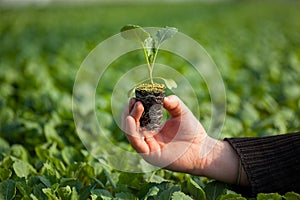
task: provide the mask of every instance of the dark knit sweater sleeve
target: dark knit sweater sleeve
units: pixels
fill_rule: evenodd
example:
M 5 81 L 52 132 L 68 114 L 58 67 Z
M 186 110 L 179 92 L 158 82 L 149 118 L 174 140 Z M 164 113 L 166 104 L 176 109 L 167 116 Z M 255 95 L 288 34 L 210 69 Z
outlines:
M 251 192 L 254 195 L 261 192 L 265 193 L 276 192 L 283 194 L 287 192 L 292 191 L 299 193 L 300 191 L 300 132 L 296 133 L 285 134 L 273 136 L 249 138 L 245 137 L 241 138 L 225 138 L 230 144 L 240 157 L 243 167 L 247 175 L 250 184 Z

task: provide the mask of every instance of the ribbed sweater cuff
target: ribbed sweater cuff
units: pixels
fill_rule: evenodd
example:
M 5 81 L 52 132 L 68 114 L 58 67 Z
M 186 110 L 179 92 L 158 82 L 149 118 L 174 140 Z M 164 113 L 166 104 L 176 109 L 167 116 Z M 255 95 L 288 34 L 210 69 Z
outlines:
M 225 138 L 225 140 L 229 142 L 240 158 L 244 169 L 247 175 L 250 185 L 252 194 L 254 195 L 260 192 L 268 193 L 269 192 L 273 192 L 284 193 L 290 191 L 299 192 L 300 188 L 300 133 L 291 133 L 282 135 L 263 137 L 247 138 Z

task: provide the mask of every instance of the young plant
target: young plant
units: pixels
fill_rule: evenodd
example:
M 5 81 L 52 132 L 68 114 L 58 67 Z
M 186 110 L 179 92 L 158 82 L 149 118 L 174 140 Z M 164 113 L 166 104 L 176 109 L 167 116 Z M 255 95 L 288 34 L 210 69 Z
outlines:
M 137 86 L 130 90 L 129 95 L 135 91 L 135 95 L 137 100 L 142 102 L 144 106 L 144 112 L 140 120 L 141 127 L 144 127 L 149 130 L 154 130 L 160 127 L 162 116 L 163 99 L 164 99 L 166 87 L 170 89 L 178 87 L 177 86 L 174 80 L 161 77 L 155 77 L 163 80 L 165 84 L 159 84 L 154 82 L 153 78 L 153 71 L 159 48 L 164 41 L 170 38 L 177 33 L 177 29 L 173 27 L 166 27 L 159 29 L 154 37 L 149 33 L 141 27 L 136 25 L 125 25 L 121 30 L 121 36 L 126 39 L 136 41 L 141 45 L 146 61 L 148 69 L 150 83 L 146 84 L 144 83 Z
M 146 62 L 148 67 L 149 77 L 151 83 L 154 84 L 153 77 L 153 71 L 155 62 L 157 57 L 158 51 L 162 43 L 166 40 L 170 38 L 177 33 L 177 29 L 173 27 L 166 27 L 159 29 L 154 37 L 151 35 L 141 27 L 136 25 L 125 25 L 121 30 L 121 36 L 126 39 L 131 40 L 137 41 L 141 46 L 143 50 Z M 170 89 L 172 88 L 176 88 L 176 84 L 174 80 L 161 77 L 157 77 L 164 81 L 166 86 Z

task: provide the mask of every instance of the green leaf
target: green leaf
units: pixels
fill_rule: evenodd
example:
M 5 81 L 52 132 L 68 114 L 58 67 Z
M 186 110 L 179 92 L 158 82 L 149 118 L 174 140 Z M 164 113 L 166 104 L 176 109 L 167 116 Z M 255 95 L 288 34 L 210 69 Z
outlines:
M 294 192 L 287 192 L 284 196 L 285 199 L 288 200 L 300 200 L 300 194 L 298 194 Z
M 96 184 L 97 183 L 94 183 L 90 185 L 85 187 L 80 191 L 79 200 L 84 200 L 88 199 L 88 198 L 91 193 L 91 191 L 95 188 Z
M 104 189 L 94 189 L 91 191 L 91 195 L 92 194 L 99 196 L 104 199 L 107 198 L 111 199 L 113 197 L 109 191 Z
M 70 200 L 78 200 L 79 198 L 78 194 L 75 187 L 73 187 L 72 190 L 72 194 Z
M 143 184 L 142 184 L 144 180 L 143 179 L 143 175 L 139 173 L 130 173 L 124 172 L 119 175 L 119 179 L 118 184 L 122 184 L 126 185 L 131 188 L 138 190 L 140 190 L 143 186 Z
M 135 200 L 136 199 L 134 195 L 132 193 L 126 192 L 118 192 L 120 193 L 116 193 L 116 199 L 119 200 Z
M 217 199 L 220 195 L 225 194 L 227 185 L 221 182 L 215 181 L 211 181 L 213 182 L 209 182 L 204 189 L 204 190 L 206 194 L 207 199 L 209 200 L 213 200 Z
M 0 167 L 0 181 L 6 180 L 9 179 L 12 174 L 12 171 L 9 169 Z
M 176 28 L 172 27 L 166 27 L 162 28 L 158 30 L 156 36 L 157 44 L 158 48 L 162 43 L 163 42 L 168 39 L 172 37 L 176 34 L 178 30 Z
M 173 193 L 177 191 L 180 191 L 180 187 L 177 185 L 173 185 L 172 183 L 168 182 L 164 182 L 158 185 L 158 186 L 160 190 L 157 197 L 159 198 L 157 199 L 167 200 L 171 199 Z
M 6 154 L 10 151 L 9 150 L 10 147 L 8 142 L 0 137 L 0 158 L 1 160 L 1 155 L 2 153 Z
M 28 184 L 27 184 L 25 179 L 21 179 L 20 181 L 16 182 L 16 187 L 20 193 L 24 196 L 29 195 L 31 193 L 32 189 Z
M 187 186 L 188 191 L 194 198 L 199 199 L 206 199 L 206 196 L 204 190 L 194 181 L 192 177 L 191 177 L 188 179 Z
M 166 87 L 169 89 L 177 88 L 177 86 L 176 82 L 172 79 L 168 79 L 162 78 L 165 83 Z
M 82 156 L 81 156 L 80 152 L 79 152 L 73 147 L 65 147 L 62 151 L 62 157 L 65 162 L 69 165 L 70 165 L 76 162 L 80 161 Z
M 155 196 L 158 194 L 159 190 L 159 188 L 155 186 L 154 186 L 150 188 L 146 195 L 145 194 L 144 200 L 147 200 L 149 196 L 150 197 Z
M 225 194 L 221 195 L 218 199 L 219 200 L 247 200 L 247 199 L 243 197 L 239 194 Z
M 155 54 L 157 50 L 155 47 L 155 41 L 151 36 L 149 37 L 146 39 L 145 39 L 144 43 L 144 47 L 147 53 L 147 58 L 149 62 L 149 63 L 153 63 L 155 55 Z
M 45 195 L 46 195 L 48 200 L 57 200 L 57 198 L 55 192 L 56 191 L 54 191 L 50 188 L 43 188 L 42 190 Z
M 0 183 L 0 199 L 3 200 L 9 200 L 14 199 L 16 192 L 16 183 L 12 180 L 7 180 Z
M 21 145 L 17 144 L 15 144 L 11 146 L 10 153 L 11 155 L 24 161 L 28 162 L 28 155 L 29 155 L 27 150 Z
M 172 196 L 172 200 L 193 200 L 191 197 L 187 195 L 180 191 L 176 191 L 178 192 L 174 192 Z M 196 199 L 198 199 L 197 197 Z
M 123 27 L 122 26 L 121 32 L 121 36 L 126 39 L 131 40 L 135 40 L 141 43 L 143 42 L 150 36 L 148 32 L 146 32 L 142 27 L 135 25 L 133 25 L 129 24 L 131 25 L 127 25 Z
M 57 192 L 59 197 L 61 198 L 59 199 L 70 199 L 72 192 L 71 188 L 69 185 L 65 187 L 62 187 L 58 188 Z
M 35 169 L 28 163 L 22 160 L 16 160 L 13 165 L 13 168 L 17 176 L 21 178 L 23 177 L 27 177 L 29 174 L 34 173 L 35 173 Z
M 47 187 L 51 187 L 51 183 L 46 177 L 42 176 L 36 176 L 39 178 L 40 182 L 41 182 Z
M 107 179 L 113 188 L 116 188 L 116 185 L 113 180 L 109 172 L 107 171 L 109 170 L 104 169 L 104 174 L 105 174 Z
M 259 193 L 257 196 L 257 200 L 270 200 L 268 199 L 277 200 L 281 200 L 282 198 L 282 196 L 277 193 L 269 193 L 267 194 L 263 193 Z

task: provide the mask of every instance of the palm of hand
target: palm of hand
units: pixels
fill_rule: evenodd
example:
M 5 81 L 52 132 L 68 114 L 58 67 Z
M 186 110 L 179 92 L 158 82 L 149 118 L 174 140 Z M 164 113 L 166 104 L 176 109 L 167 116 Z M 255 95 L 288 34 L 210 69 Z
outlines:
M 203 128 L 199 122 L 194 116 L 190 110 L 183 104 L 181 104 L 180 112 L 176 113 L 173 113 L 173 115 L 170 119 L 166 121 L 162 129 L 158 133 L 154 133 L 150 131 L 145 130 L 141 131 L 141 135 L 145 136 L 145 142 L 149 148 L 149 152 L 142 154 L 145 160 L 154 165 L 170 169 L 176 171 L 181 171 L 181 169 L 187 169 L 192 168 L 191 161 L 195 159 L 195 153 L 197 153 L 198 149 L 194 147 L 200 146 L 200 142 L 205 138 L 206 134 Z

